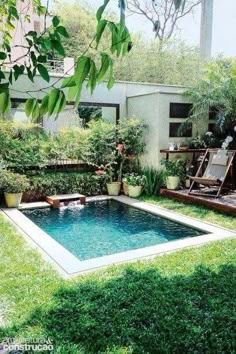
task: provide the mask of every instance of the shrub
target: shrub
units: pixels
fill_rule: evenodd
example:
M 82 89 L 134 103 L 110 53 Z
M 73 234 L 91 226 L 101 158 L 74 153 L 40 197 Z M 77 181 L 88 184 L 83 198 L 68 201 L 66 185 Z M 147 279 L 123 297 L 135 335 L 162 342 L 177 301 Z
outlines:
M 144 137 L 146 126 L 143 121 L 137 118 L 127 118 L 121 120 L 119 126 L 119 140 L 124 144 L 125 152 L 128 155 L 137 155 L 141 154 L 144 150 L 145 145 L 144 138 Z
M 89 135 L 89 131 L 90 130 L 77 127 L 72 127 L 74 128 L 64 128 L 60 130 L 58 135 L 57 138 L 60 149 L 68 158 L 82 160 L 83 149 L 87 141 Z
M 144 193 L 149 196 L 156 195 L 159 193 L 160 189 L 164 182 L 164 175 L 163 170 L 158 170 L 152 167 L 145 167 L 142 172 L 145 177 Z
M 171 161 L 169 160 L 163 160 L 162 159 L 161 164 L 165 166 L 165 169 L 164 174 L 165 178 L 171 176 L 177 176 L 181 178 L 179 179 L 183 182 L 186 177 L 186 161 L 178 159 L 176 160 Z
M 1 174 L 0 183 L 0 188 L 3 192 L 10 193 L 21 193 L 25 191 L 29 188 L 29 184 L 28 180 L 26 176 L 15 173 L 13 173 L 9 171 L 5 171 Z
M 39 200 L 44 200 L 46 196 L 50 195 L 59 194 L 81 193 L 87 196 L 106 194 L 106 184 L 107 176 L 105 175 L 97 176 L 91 173 L 62 172 L 58 172 L 56 173 L 43 173 L 39 175 L 31 176 L 29 177 L 30 185 L 30 190 L 25 193 L 22 199 L 27 202 Z
M 145 176 L 141 175 L 134 174 L 130 174 L 125 177 L 125 179 L 126 183 L 131 186 L 144 186 L 145 182 Z

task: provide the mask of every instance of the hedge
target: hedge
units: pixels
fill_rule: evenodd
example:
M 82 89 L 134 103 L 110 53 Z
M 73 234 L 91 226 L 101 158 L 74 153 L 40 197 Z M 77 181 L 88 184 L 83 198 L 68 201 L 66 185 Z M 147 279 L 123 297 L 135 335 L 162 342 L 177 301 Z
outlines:
M 30 190 L 24 193 L 23 200 L 24 202 L 28 202 L 44 200 L 47 195 L 62 194 L 80 193 L 89 196 L 105 194 L 107 193 L 106 186 L 106 176 L 97 176 L 92 173 L 60 172 L 54 173 L 46 173 L 32 176 L 28 176 L 30 181 Z

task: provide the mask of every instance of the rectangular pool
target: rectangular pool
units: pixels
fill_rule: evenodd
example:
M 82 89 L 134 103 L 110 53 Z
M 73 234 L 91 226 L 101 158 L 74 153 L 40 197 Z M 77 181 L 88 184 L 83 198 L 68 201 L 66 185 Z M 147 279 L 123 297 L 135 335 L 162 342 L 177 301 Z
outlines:
M 107 200 L 96 202 L 90 202 L 83 206 L 58 209 L 39 209 L 23 211 L 24 215 L 26 216 L 50 236 L 80 260 L 82 261 L 114 254 L 127 251 L 134 250 L 165 243 L 172 241 L 199 236 L 204 234 L 204 232 L 157 215 L 144 211 L 114 200 Z

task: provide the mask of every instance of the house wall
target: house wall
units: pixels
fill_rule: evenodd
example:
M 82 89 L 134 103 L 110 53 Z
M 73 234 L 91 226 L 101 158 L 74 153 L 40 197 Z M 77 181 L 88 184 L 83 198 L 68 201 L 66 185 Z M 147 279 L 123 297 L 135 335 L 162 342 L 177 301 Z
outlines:
M 155 93 L 143 95 L 138 95 L 127 98 L 128 116 L 130 117 L 134 116 L 142 118 L 148 124 L 148 131 L 146 137 L 146 151 L 142 159 L 144 165 L 157 167 L 164 155 L 160 153 L 160 149 L 167 149 L 170 143 L 187 143 L 191 141 L 192 137 L 187 138 L 183 137 L 174 137 L 176 138 L 169 137 L 169 125 L 171 122 L 176 123 L 181 123 L 185 121 L 185 118 L 170 118 L 170 103 L 189 103 L 188 99 L 182 95 L 184 94 L 168 91 L 169 92 L 160 91 Z M 193 136 L 204 133 L 207 129 L 208 123 L 206 121 L 201 123 L 200 129 L 193 124 L 192 135 Z M 171 154 L 171 158 L 189 158 L 188 154 Z

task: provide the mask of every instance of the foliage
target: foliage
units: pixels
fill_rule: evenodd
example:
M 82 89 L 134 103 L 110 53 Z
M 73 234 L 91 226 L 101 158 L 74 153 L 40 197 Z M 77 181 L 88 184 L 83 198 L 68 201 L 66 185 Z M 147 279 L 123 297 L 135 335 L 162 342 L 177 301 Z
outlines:
M 85 143 L 83 149 L 83 158 L 87 163 L 100 169 L 107 169 L 110 165 L 115 163 L 116 157 L 116 128 L 115 124 L 110 123 L 100 120 L 98 121 L 91 121 L 88 125 L 89 132 L 88 134 L 88 138 Z
M 233 305 L 235 289 L 235 239 L 212 243 L 201 247 L 189 249 L 129 265 L 122 265 L 78 278 L 68 282 L 59 277 L 49 264 L 44 262 L 37 252 L 26 246 L 22 236 L 0 215 L 1 254 L 0 263 L 1 284 L 0 291 L 3 317 L 6 321 L 0 329 L 0 337 L 30 337 L 35 338 L 44 337 L 53 340 L 55 353 L 143 353 L 157 353 L 172 352 L 233 352 L 235 339 Z M 231 218 L 224 216 L 225 221 Z
M 138 175 L 134 173 L 132 174 L 130 174 L 126 176 L 125 180 L 128 185 L 133 186 L 144 186 L 146 181 L 144 175 Z
M 107 176 L 105 175 L 97 176 L 92 173 L 68 172 L 47 172 L 36 175 L 29 175 L 30 189 L 23 195 L 23 200 L 28 202 L 40 200 L 45 200 L 45 197 L 49 195 L 60 194 L 67 194 L 80 193 L 89 196 L 97 195 L 106 194 L 106 186 Z
M 1 173 L 0 184 L 0 188 L 3 192 L 10 193 L 20 193 L 25 192 L 28 188 L 29 190 L 29 184 L 28 180 L 26 176 L 15 173 L 13 173 L 9 171 L 3 171 L 3 173 Z
M 59 133 L 56 138 L 59 150 L 68 158 L 71 159 L 75 159 L 82 160 L 83 150 L 84 144 L 86 144 L 90 132 L 89 130 L 77 127 L 72 127 L 74 128 L 64 128 L 59 131 Z
M 125 1 L 119 1 L 119 9 L 120 11 L 119 22 L 115 22 L 102 17 L 110 0 L 105 0 L 102 6 L 100 6 L 96 14 L 96 22 L 97 20 L 96 32 L 89 46 L 90 47 L 95 44 L 94 51 L 94 55 L 87 55 L 87 50 L 76 58 L 75 72 L 74 75 L 66 77 L 61 83 L 61 78 L 54 83 L 45 87 L 40 87 L 39 92 L 47 92 L 40 104 L 37 98 L 30 93 L 38 92 L 33 87 L 33 90 L 21 91 L 29 96 L 25 104 L 25 109 L 26 115 L 36 121 L 40 117 L 46 114 L 57 116 L 65 108 L 66 102 L 66 95 L 63 89 L 68 89 L 67 95 L 69 100 L 75 99 L 75 105 L 78 106 L 83 83 L 88 79 L 87 86 L 92 93 L 98 83 L 100 83 L 108 73 L 108 81 L 107 86 L 110 90 L 114 84 L 113 65 L 113 60 L 110 54 L 115 54 L 120 58 L 128 52 L 131 39 L 128 29 L 125 23 Z M 47 27 L 47 19 L 50 15 L 47 8 L 41 4 L 41 0 L 33 0 L 32 4 L 35 12 L 40 16 L 44 16 L 44 28 L 42 32 L 30 31 L 27 34 L 22 27 L 23 37 L 19 43 L 15 44 L 24 50 L 24 54 L 17 58 L 12 59 L 12 50 L 13 34 L 17 26 L 24 26 L 25 21 L 29 21 L 30 3 L 25 7 L 23 12 L 19 11 L 16 5 L 16 0 L 4 1 L 0 9 L 0 14 L 3 19 L 3 25 L 1 28 L 1 35 L 2 41 L 0 49 L 0 111 L 3 117 L 7 115 L 11 106 L 10 89 L 24 72 L 33 83 L 37 72 L 48 84 L 50 80 L 46 64 L 54 52 L 61 57 L 65 57 L 65 50 L 61 39 L 69 37 L 67 30 L 62 24 L 59 16 L 53 16 L 49 27 Z M 107 50 L 99 50 L 99 44 L 104 32 L 105 28 L 111 33 L 111 44 Z M 4 67 L 10 67 L 9 76 L 4 73 Z M 95 56 L 100 56 L 99 65 L 96 64 L 94 60 Z
M 198 120 L 200 125 L 202 120 L 207 120 L 210 112 L 216 115 L 216 124 L 220 130 L 229 135 L 233 135 L 233 128 L 236 123 L 236 60 L 232 59 L 224 60 L 219 59 L 207 65 L 201 79 L 196 86 L 188 90 L 186 94 L 193 103 L 193 107 L 192 114 L 189 119 L 192 120 Z
M 132 50 L 120 60 L 118 59 L 114 60 L 114 75 L 117 80 L 121 80 L 137 82 L 150 82 L 164 84 L 169 84 L 190 85 L 195 84 L 199 74 L 199 48 L 192 46 L 177 38 L 166 40 L 160 45 L 159 40 L 147 40 L 142 33 L 132 33 Z M 61 1 L 56 4 L 55 11 L 60 17 L 64 26 L 66 27 L 70 37 L 63 42 L 68 56 L 74 57 L 76 59 L 78 55 L 83 53 L 89 45 L 96 30 L 96 21 L 93 10 L 87 6 L 82 6 L 77 2 L 72 3 Z M 100 44 L 101 48 L 106 48 L 111 34 L 105 29 Z M 92 52 L 92 48 L 88 49 Z
M 157 169 L 153 167 L 145 167 L 142 171 L 142 172 L 145 177 L 144 194 L 150 196 L 154 196 L 158 194 L 162 185 L 163 185 L 164 181 L 163 170 Z
M 102 109 L 101 107 L 83 106 L 79 105 L 78 110 L 79 116 L 82 122 L 82 127 L 87 128 L 89 122 L 94 119 L 95 120 L 102 119 Z
M 164 173 L 165 178 L 171 176 L 181 177 L 180 178 L 181 182 L 182 181 L 185 179 L 186 175 L 186 161 L 180 159 L 172 160 L 167 160 L 163 159 L 161 162 L 161 166 L 162 164 L 165 168 Z
M 127 155 L 133 155 L 137 156 L 139 155 L 144 151 L 145 143 L 144 139 L 145 135 L 145 131 L 147 127 L 142 120 L 141 120 L 137 118 L 125 118 L 127 119 L 122 119 L 119 124 L 118 131 L 118 140 L 124 144 L 124 153 Z

